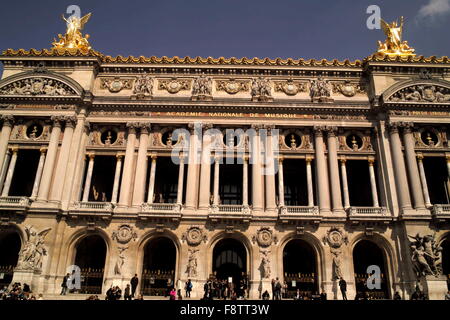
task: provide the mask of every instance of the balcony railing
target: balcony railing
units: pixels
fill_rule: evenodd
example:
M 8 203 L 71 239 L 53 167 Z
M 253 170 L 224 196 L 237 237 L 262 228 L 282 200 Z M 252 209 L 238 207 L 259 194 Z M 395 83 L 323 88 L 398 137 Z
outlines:
M 174 213 L 181 213 L 182 209 L 182 205 L 181 204 L 173 203 L 143 203 L 141 207 L 141 211 L 144 213 Z
M 224 204 L 220 204 L 222 205 L 212 205 L 209 210 L 210 214 L 250 214 L 251 210 L 250 206 L 240 205 Z
M 112 212 L 114 208 L 114 204 L 113 204 L 109 202 L 75 202 L 73 206 L 73 209 L 79 211 L 85 211 L 83 210 L 91 211 L 95 211 Z
M 283 207 L 279 207 L 279 213 L 282 215 L 290 215 L 288 214 L 295 215 L 318 215 L 319 213 L 318 207 L 314 206 L 315 207 L 303 206 L 281 206 Z
M 450 217 L 450 204 L 435 204 L 432 209 L 432 212 L 434 216 L 446 216 Z
M 25 209 L 29 207 L 31 203 L 31 201 L 28 197 L 12 196 L 7 196 L 5 197 L 0 197 L 0 207 L 8 208 L 12 208 Z
M 351 207 L 347 209 L 350 216 L 361 215 L 374 215 L 385 216 L 387 215 L 387 211 L 385 207 Z

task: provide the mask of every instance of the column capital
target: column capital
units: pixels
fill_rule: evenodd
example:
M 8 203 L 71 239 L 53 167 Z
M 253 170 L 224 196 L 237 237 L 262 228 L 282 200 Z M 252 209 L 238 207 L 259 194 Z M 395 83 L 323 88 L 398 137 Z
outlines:
M 93 161 L 95 157 L 95 153 L 87 153 L 86 156 L 90 159 L 88 160 Z
M 399 126 L 403 128 L 404 130 L 403 129 L 404 134 L 409 133 L 411 133 L 413 131 L 414 127 L 414 123 L 412 122 L 401 122 L 400 121 Z
M 68 116 L 64 117 L 64 119 L 66 128 L 74 128 L 77 122 L 77 117 L 75 116 Z
M 369 166 L 373 166 L 374 162 L 375 162 L 375 158 L 373 157 L 368 157 L 368 160 Z
M 90 132 L 91 128 L 91 124 L 90 121 L 86 120 L 84 123 L 84 128 L 86 132 Z
M 124 158 L 125 154 L 123 153 L 117 153 L 116 156 L 117 159 L 120 160 L 123 158 Z
M 284 159 L 284 157 L 283 156 L 279 156 L 278 158 L 278 162 L 282 164 Z
M 19 150 L 19 147 L 17 146 L 14 146 L 10 147 L 10 149 L 13 154 L 17 154 Z
M 323 132 L 327 129 L 326 128 L 325 126 L 314 126 L 313 129 L 314 133 L 316 137 L 321 137 L 323 136 Z
M 313 161 L 313 157 L 308 157 L 308 155 L 305 159 L 306 163 L 309 164 Z
M 253 129 L 258 133 L 260 129 L 263 129 L 263 125 L 261 124 L 252 124 L 251 127 Z
M 2 122 L 3 120 L 3 125 L 6 126 L 12 127 L 14 125 L 15 121 L 15 120 L 14 116 L 10 115 L 2 115 L 1 118 Z
M 421 153 L 417 153 L 416 156 L 418 160 L 418 161 L 422 161 L 424 159 L 424 155 Z M 447 161 L 448 161 L 450 160 L 450 156 L 447 156 Z
M 48 149 L 47 147 L 41 147 L 40 150 L 41 155 L 42 154 L 46 154 L 46 153 Z
M 345 164 L 347 160 L 345 157 L 342 157 L 338 160 L 342 163 L 340 164 Z
M 272 134 L 272 130 L 274 130 L 276 126 L 274 125 L 276 124 L 263 124 L 261 127 L 261 129 L 265 129 L 267 133 L 267 136 L 271 136 Z
M 53 116 L 49 119 L 52 121 L 53 127 L 61 127 L 61 122 L 65 121 L 63 116 Z
M 397 122 L 389 121 L 385 123 L 386 128 L 391 134 L 394 133 L 398 133 L 398 130 L 401 125 L 400 126 L 400 122 Z
M 141 122 L 137 124 L 140 129 L 141 134 L 144 133 L 144 134 L 148 134 L 151 128 L 151 123 L 149 122 Z
M 325 126 L 324 131 L 326 131 L 329 138 L 330 137 L 335 137 L 337 132 L 338 128 L 337 126 Z
M 128 132 L 135 133 L 138 128 L 140 127 L 138 122 L 127 122 L 126 125 L 127 129 L 128 127 Z
M 446 158 L 447 163 L 450 163 L 450 154 L 449 156 L 447 153 Z
M 152 161 L 156 161 L 156 160 L 158 157 L 158 155 L 156 154 L 151 154 L 150 156 L 152 160 Z

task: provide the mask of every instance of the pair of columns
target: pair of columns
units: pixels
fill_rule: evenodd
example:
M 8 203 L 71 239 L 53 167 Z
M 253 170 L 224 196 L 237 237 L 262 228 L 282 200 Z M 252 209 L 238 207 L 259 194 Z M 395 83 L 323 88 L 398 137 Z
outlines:
M 314 207 L 314 198 L 312 178 L 312 174 L 311 163 L 312 159 L 309 157 L 307 157 L 305 162 L 306 162 L 307 185 L 308 203 L 308 207 Z M 284 190 L 284 175 L 283 158 L 278 158 L 278 179 L 279 207 L 285 207 Z
M 425 199 L 422 185 L 419 171 L 419 167 L 416 158 L 416 154 L 414 149 L 415 143 L 412 131 L 413 127 L 413 123 L 397 122 L 392 122 L 387 124 L 390 135 L 391 149 L 393 161 L 396 184 L 400 207 L 403 210 L 412 210 L 412 204 L 410 194 L 410 187 L 415 210 L 425 210 Z M 405 154 L 403 155 L 401 142 L 399 132 L 399 128 L 403 128 L 403 132 L 404 148 Z M 408 175 L 407 173 L 406 166 L 408 169 Z

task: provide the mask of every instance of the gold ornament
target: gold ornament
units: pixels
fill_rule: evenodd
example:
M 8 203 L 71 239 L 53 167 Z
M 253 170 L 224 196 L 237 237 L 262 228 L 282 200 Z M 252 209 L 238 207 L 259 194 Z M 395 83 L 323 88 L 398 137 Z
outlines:
M 67 24 L 67 28 L 66 33 L 63 37 L 60 33 L 58 36 L 58 42 L 55 38 L 52 44 L 54 49 L 78 49 L 85 52 L 90 51 L 91 47 L 88 40 L 90 35 L 86 34 L 84 37 L 81 32 L 91 16 L 91 13 L 88 14 L 81 18 L 80 18 L 75 15 L 70 16 L 67 20 L 62 14 L 62 18 Z
M 381 19 L 380 20 L 382 28 L 387 38 L 384 42 L 378 41 L 378 48 L 377 55 L 400 56 L 415 56 L 415 50 L 409 46 L 407 41 L 402 41 L 402 35 L 404 22 L 404 18 L 400 16 L 400 24 L 398 25 L 397 21 L 394 21 L 390 24 Z

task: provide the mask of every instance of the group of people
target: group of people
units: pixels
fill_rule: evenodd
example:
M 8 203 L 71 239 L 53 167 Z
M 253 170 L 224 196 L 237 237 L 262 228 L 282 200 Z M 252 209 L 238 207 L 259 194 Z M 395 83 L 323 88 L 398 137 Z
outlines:
M 8 289 L 8 286 L 4 286 L 0 291 L 0 300 L 43 300 L 43 295 L 39 294 L 37 298 L 36 297 L 32 292 L 30 286 L 25 283 L 22 285 L 23 284 L 15 282 L 17 283 L 12 284 L 10 289 Z
M 204 293 L 203 300 L 222 299 L 231 299 L 229 300 L 246 299 L 248 296 L 248 279 L 244 276 L 236 285 L 234 282 L 230 282 L 226 280 L 215 279 L 211 279 L 207 281 L 204 285 Z

